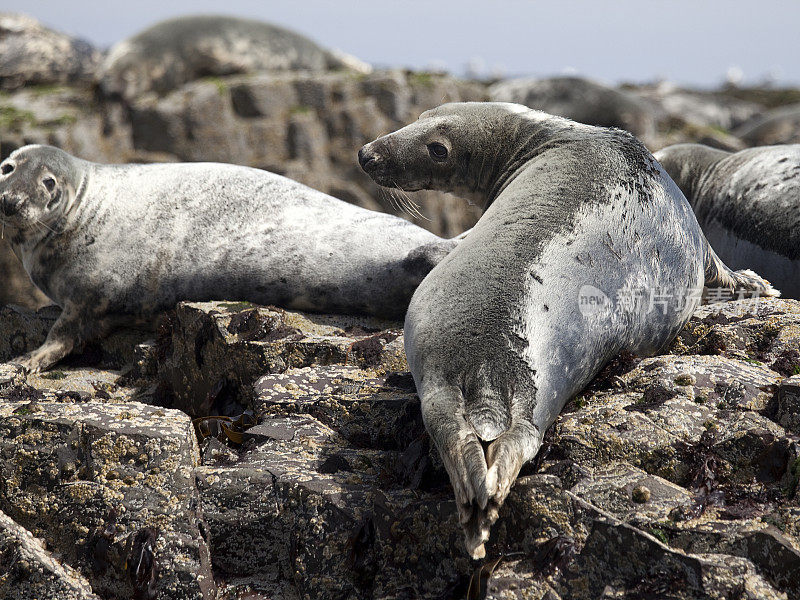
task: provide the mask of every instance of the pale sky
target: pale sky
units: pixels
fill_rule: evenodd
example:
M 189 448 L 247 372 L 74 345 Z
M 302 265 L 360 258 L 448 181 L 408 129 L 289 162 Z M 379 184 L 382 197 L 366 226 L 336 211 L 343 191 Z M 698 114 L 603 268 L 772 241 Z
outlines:
M 129 0 L 123 1 L 55 0 L 0 0 L 0 10 L 28 13 L 48 25 L 106 47 L 162 19 L 182 14 L 228 14 L 267 20 L 305 34 L 325 46 L 339 48 L 377 66 L 424 68 L 437 67 L 462 75 L 471 60 L 483 74 L 546 76 L 573 73 L 609 82 L 643 82 L 661 79 L 708 87 L 719 85 L 732 68 L 743 75 L 743 83 L 760 83 L 768 77 L 781 84 L 800 84 L 800 2 L 769 0 L 625 0 L 606 2 L 587 0 L 507 1 L 441 0 L 295 0 L 291 1 Z

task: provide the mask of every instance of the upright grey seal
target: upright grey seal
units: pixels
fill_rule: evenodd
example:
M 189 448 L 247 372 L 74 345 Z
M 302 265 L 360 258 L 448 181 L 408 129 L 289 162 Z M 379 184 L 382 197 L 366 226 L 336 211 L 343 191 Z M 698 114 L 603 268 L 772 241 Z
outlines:
M 15 151 L 0 166 L 0 217 L 14 249 L 34 283 L 64 310 L 41 347 L 19 361 L 30 371 L 44 370 L 68 354 L 78 343 L 104 334 L 109 328 L 134 316 L 144 320 L 182 300 L 235 299 L 311 311 L 357 313 L 401 319 L 415 287 L 456 242 L 441 238 L 398 217 L 356 207 L 278 175 L 256 169 L 216 163 L 132 165 L 103 165 L 81 160 L 50 146 L 27 146 Z
M 173 90 L 188 82 L 204 77 L 256 72 L 293 70 L 318 71 L 333 69 L 352 69 L 362 72 L 369 72 L 371 67 L 349 55 L 325 49 L 306 37 L 284 28 L 260 21 L 233 17 L 200 15 L 179 17 L 160 22 L 130 38 L 119 43 L 111 49 L 102 67 L 101 86 L 108 93 L 117 93 L 128 99 L 150 91 L 163 94 Z
M 440 453 L 451 478 L 470 555 L 482 558 L 489 530 L 523 463 L 536 456 L 544 434 L 564 406 L 619 351 L 650 355 L 668 344 L 688 320 L 699 301 L 699 290 L 705 282 L 774 294 L 768 284 L 751 273 L 733 273 L 713 254 L 684 196 L 642 144 L 627 132 L 584 125 L 518 105 L 502 103 L 453 103 L 423 113 L 418 121 L 367 145 L 358 153 L 361 166 L 379 185 L 397 185 L 405 190 L 436 189 L 474 197 L 486 207 L 483 216 L 462 242 L 432 270 L 414 294 L 405 321 L 405 348 L 420 398 L 424 422 Z
M 697 144 L 679 144 L 657 151 L 655 156 L 687 197 L 707 238 L 722 259 L 733 268 L 750 267 L 767 278 L 786 296 L 800 299 L 800 145 L 781 145 L 752 148 L 732 153 Z

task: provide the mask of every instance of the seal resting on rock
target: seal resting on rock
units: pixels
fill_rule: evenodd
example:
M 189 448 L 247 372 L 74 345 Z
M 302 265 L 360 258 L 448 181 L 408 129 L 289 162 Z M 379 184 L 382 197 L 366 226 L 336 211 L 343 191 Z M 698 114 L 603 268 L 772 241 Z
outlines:
M 800 298 L 800 145 L 781 145 L 752 148 L 732 153 L 697 144 L 679 144 L 656 151 L 655 156 L 687 197 L 707 238 L 722 259 L 733 268 L 749 267 L 766 277 L 787 297 Z
M 132 316 L 143 321 L 183 300 L 243 300 L 301 310 L 373 315 L 395 319 L 402 318 L 414 289 L 434 265 L 457 243 L 441 238 L 398 217 L 356 207 L 281 176 L 257 169 L 217 163 L 130 165 L 103 165 L 80 160 L 54 147 L 36 145 L 15 150 L 0 166 L 0 223 L 33 282 L 63 310 L 43 346 L 17 361 L 30 371 L 45 370 L 72 351 L 81 342 L 104 335 L 112 327 L 130 322 Z
M 313 71 L 348 69 L 363 72 L 372 71 L 370 66 L 349 55 L 325 49 L 298 33 L 261 21 L 222 16 L 186 16 L 163 21 L 114 46 L 103 64 L 101 84 L 106 93 L 118 93 L 127 99 L 152 91 L 163 94 L 178 88 L 185 83 L 204 77 L 230 75 L 255 72 L 292 70 Z
M 667 345 L 693 314 L 703 285 L 747 288 L 770 296 L 776 292 L 754 273 L 733 273 L 714 254 L 681 192 L 643 145 L 625 131 L 588 126 L 511 103 L 451 103 L 423 113 L 418 121 L 361 148 L 359 164 L 380 185 L 397 185 L 405 190 L 436 189 L 470 197 L 481 203 L 486 211 L 467 237 L 426 277 L 413 296 L 405 322 L 405 348 L 420 398 L 424 421 L 450 475 L 470 555 L 482 558 L 489 530 L 522 465 L 538 453 L 544 434 L 568 400 L 589 382 L 612 357 L 623 351 L 650 355 Z

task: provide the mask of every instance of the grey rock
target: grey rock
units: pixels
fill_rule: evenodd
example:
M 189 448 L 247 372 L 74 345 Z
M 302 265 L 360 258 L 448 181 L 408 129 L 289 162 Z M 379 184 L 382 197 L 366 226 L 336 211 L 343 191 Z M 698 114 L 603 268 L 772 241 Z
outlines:
M 663 116 L 657 106 L 649 101 L 623 90 L 616 89 L 591 80 L 574 77 L 558 77 L 547 79 L 519 79 L 500 82 L 490 87 L 490 96 L 493 101 L 517 102 L 538 110 L 561 116 L 592 125 L 626 129 L 647 143 L 653 139 L 658 122 Z
M 791 105 L 779 107 L 755 116 L 738 127 L 734 129 L 733 134 L 745 141 L 749 146 L 758 146 L 780 144 L 791 144 L 800 142 L 800 103 Z
M 215 565 L 227 577 L 260 576 L 263 586 L 279 580 L 294 580 L 301 596 L 313 598 L 346 597 L 389 597 L 406 587 L 401 597 L 430 597 L 441 593 L 459 575 L 452 556 L 459 533 L 445 490 L 421 502 L 413 494 L 387 488 L 398 453 L 353 447 L 347 440 L 308 414 L 296 414 L 283 417 L 273 416 L 262 422 L 250 443 L 246 443 L 236 463 L 198 468 L 198 479 Z M 420 571 L 410 578 L 403 570 L 410 566 Z M 459 562 L 466 566 L 467 558 L 461 557 Z
M 252 402 L 252 385 L 261 373 L 281 373 L 289 368 L 336 364 L 347 364 L 377 369 L 384 372 L 406 368 L 399 324 L 373 318 L 337 317 L 322 315 L 304 315 L 275 308 L 257 307 L 248 303 L 209 302 L 205 303 L 181 303 L 161 331 L 158 379 L 161 391 L 174 406 L 196 416 L 227 413 Z
M 581 552 L 570 566 L 564 577 L 562 595 L 575 599 L 657 597 L 680 599 L 711 598 L 720 600 L 730 598 L 733 594 L 745 592 L 745 597 L 778 599 L 784 596 L 761 577 L 753 564 L 744 559 L 719 554 L 689 555 L 671 549 L 652 536 L 615 519 L 601 516 L 594 521 L 591 531 Z
M 0 367 L 0 504 L 18 524 L 45 538 L 57 561 L 77 568 L 101 596 L 122 597 L 132 589 L 127 572 L 118 566 L 138 533 L 158 524 L 155 547 L 162 569 L 155 586 L 212 594 L 199 584 L 218 580 L 221 593 L 285 598 L 416 598 L 463 597 L 473 584 L 489 598 L 731 598 L 787 598 L 796 593 L 800 443 L 784 426 L 794 382 L 786 376 L 800 302 L 772 299 L 745 313 L 735 304 L 702 306 L 669 354 L 643 359 L 620 357 L 556 421 L 536 462 L 525 467 L 501 513 L 483 565 L 473 565 L 464 552 L 447 476 L 424 430 L 412 381 L 405 368 L 400 331 L 391 323 L 337 316 L 306 315 L 240 303 L 184 303 L 151 342 L 130 338 L 132 371 L 66 366 L 57 379 L 28 377 L 10 365 Z M 162 402 L 182 396 L 187 405 L 207 403 L 230 410 L 229 430 L 202 427 L 223 417 L 200 419 L 200 456 L 189 419 L 181 413 L 135 402 Z M 33 327 L 45 317 L 3 308 L 10 321 Z M 232 416 L 247 408 L 256 426 L 236 434 Z M 140 442 L 159 448 L 140 463 Z M 724 350 L 704 339 L 713 334 L 728 342 Z M 178 538 L 184 561 L 171 559 Z M 137 552 L 148 546 L 141 533 Z M 214 385 L 224 376 L 231 387 Z
M 0 117 L 3 125 L 0 140 L 0 152 L 4 160 L 13 150 L 27 144 L 50 144 L 85 159 L 100 162 L 125 162 L 133 157 L 130 128 L 125 110 L 119 103 L 97 99 L 92 91 L 72 85 L 27 86 L 12 93 L 0 94 Z
M 792 375 L 795 368 L 800 367 L 800 305 L 790 300 L 777 299 L 768 301 L 750 300 L 715 303 L 701 306 L 670 347 L 669 352 L 676 354 L 719 355 L 766 366 L 784 376 Z
M 15 522 L 4 513 L 0 512 L 0 561 L 3 575 L 0 579 L 0 596 L 9 600 L 49 599 L 54 600 L 100 600 L 99 596 L 94 594 L 89 583 L 80 573 L 56 560 L 44 547 L 41 541 Z
M 333 69 L 353 69 L 357 72 L 369 72 L 372 68 L 353 57 L 324 49 L 309 39 L 285 28 L 259 21 L 219 16 L 193 16 L 171 19 L 158 23 L 112 47 L 103 66 L 102 85 L 107 94 L 120 94 L 129 100 L 148 92 L 163 94 L 176 89 L 185 83 L 204 77 L 217 77 L 238 74 L 288 70 L 321 71 Z
M 100 58 L 100 52 L 84 41 L 48 29 L 32 18 L 22 14 L 0 13 L 0 89 L 13 89 L 26 85 L 78 84 L 87 85 L 94 81 L 96 71 Z
M 778 391 L 775 419 L 781 426 L 795 434 L 800 435 L 800 374 L 781 381 Z
M 198 461 L 197 444 L 191 422 L 184 414 L 135 403 L 55 402 L 33 400 L 29 402 L 0 401 L 0 445 L 2 488 L 0 492 L 0 508 L 18 523 L 46 541 L 61 561 L 83 572 L 96 592 L 104 598 L 129 598 L 148 589 L 165 598 L 213 598 L 215 589 L 207 548 L 200 530 L 193 470 Z
M 791 541 L 773 527 L 750 532 L 736 543 L 734 551 L 741 556 L 745 556 L 766 573 L 775 587 L 786 592 L 789 597 L 797 597 L 800 593 L 800 552 Z
M 694 497 L 685 489 L 657 476 L 651 475 L 626 463 L 612 462 L 587 472 L 570 491 L 582 499 L 624 521 L 642 521 L 655 522 L 667 519 L 674 508 L 690 504 Z M 634 494 L 638 487 L 645 487 L 648 491 L 647 500 L 639 501 Z
M 678 121 L 702 127 L 714 127 L 728 132 L 763 111 L 763 106 L 754 102 L 734 98 L 721 92 L 692 90 L 679 87 L 669 82 L 662 82 L 655 85 L 638 87 L 631 90 L 635 94 L 660 106 L 669 117 Z

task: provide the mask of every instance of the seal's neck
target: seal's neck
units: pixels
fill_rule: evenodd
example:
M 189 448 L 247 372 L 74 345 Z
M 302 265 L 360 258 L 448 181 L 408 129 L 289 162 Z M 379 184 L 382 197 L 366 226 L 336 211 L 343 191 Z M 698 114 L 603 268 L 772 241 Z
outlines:
M 482 205 L 484 212 L 530 160 L 558 143 L 558 134 L 574 128 L 576 124 L 568 120 L 537 111 L 531 110 L 526 112 L 507 114 L 497 123 L 492 123 L 490 129 L 491 143 L 484 144 L 470 155 L 463 181 L 466 183 L 455 192 L 460 195 L 465 196 Z

